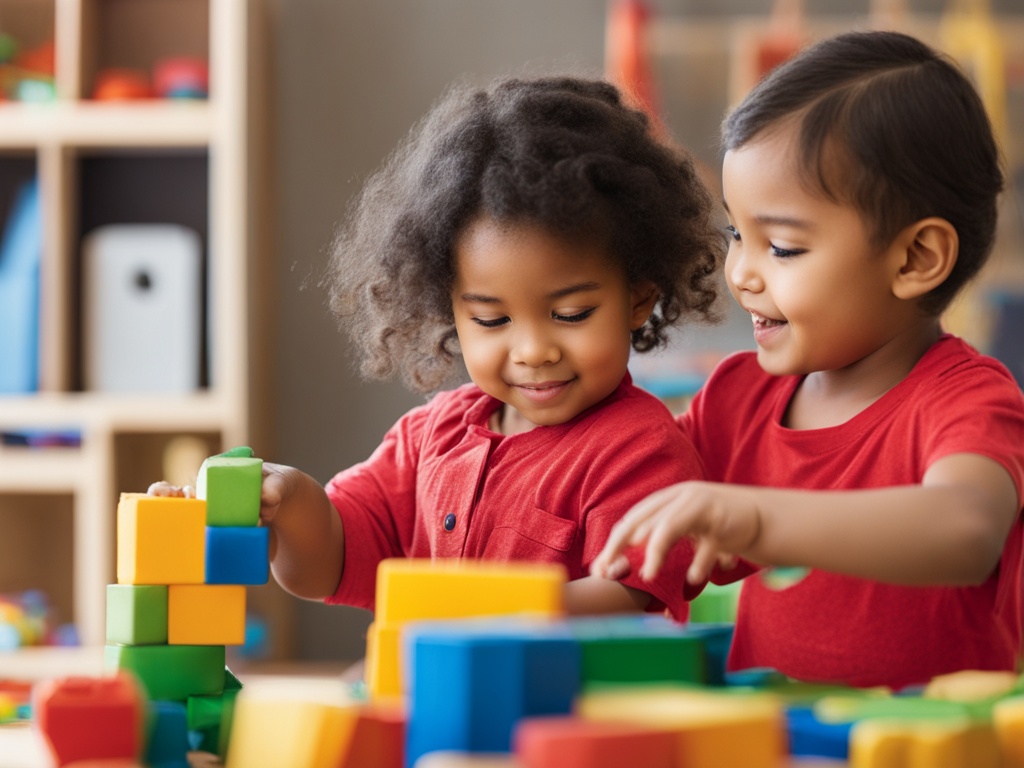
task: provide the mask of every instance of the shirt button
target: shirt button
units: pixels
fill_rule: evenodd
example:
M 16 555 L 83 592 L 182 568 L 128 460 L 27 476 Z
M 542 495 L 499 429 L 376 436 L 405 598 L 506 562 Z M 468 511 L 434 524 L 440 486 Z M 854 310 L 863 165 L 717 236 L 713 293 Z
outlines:
M 449 513 L 444 517 L 443 524 L 444 530 L 449 532 L 453 530 L 456 524 L 456 517 L 454 513 Z

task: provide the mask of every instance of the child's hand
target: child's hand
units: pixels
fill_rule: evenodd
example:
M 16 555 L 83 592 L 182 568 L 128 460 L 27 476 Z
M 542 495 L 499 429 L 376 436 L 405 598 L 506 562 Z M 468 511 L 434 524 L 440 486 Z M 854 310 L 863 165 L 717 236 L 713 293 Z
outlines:
M 165 481 L 160 481 L 151 484 L 147 490 L 147 494 L 153 496 L 181 498 L 195 498 L 196 494 L 195 489 L 191 486 L 185 486 L 181 487 L 175 486 Z
M 690 537 L 695 543 L 694 557 L 687 573 L 687 581 L 695 584 L 706 581 L 716 564 L 727 569 L 735 565 L 737 557 L 756 544 L 761 532 L 761 517 L 751 490 L 740 487 L 702 482 L 687 482 L 659 490 L 632 508 L 613 528 L 605 546 L 592 565 L 591 572 L 612 579 L 619 579 L 629 571 L 628 561 L 623 553 L 626 548 L 646 543 L 644 562 L 639 575 L 649 581 L 657 575 L 671 547 L 683 537 Z
M 288 466 L 264 462 L 262 466 L 263 479 L 261 493 L 260 521 L 262 525 L 272 525 L 275 518 L 281 508 L 295 492 L 298 486 L 306 476 L 298 470 Z

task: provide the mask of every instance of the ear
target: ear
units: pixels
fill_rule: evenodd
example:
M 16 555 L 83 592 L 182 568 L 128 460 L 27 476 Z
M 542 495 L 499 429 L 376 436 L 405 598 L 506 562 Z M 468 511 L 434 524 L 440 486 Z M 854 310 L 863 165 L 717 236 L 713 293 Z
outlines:
M 645 323 L 650 316 L 659 297 L 660 293 L 655 283 L 645 280 L 633 285 L 631 292 L 632 311 L 630 329 L 637 330 Z
M 901 299 L 914 300 L 930 292 L 945 281 L 955 266 L 958 254 L 959 241 L 957 231 L 947 220 L 937 217 L 930 217 L 916 222 L 903 230 L 893 243 L 900 264 L 892 285 L 894 295 Z

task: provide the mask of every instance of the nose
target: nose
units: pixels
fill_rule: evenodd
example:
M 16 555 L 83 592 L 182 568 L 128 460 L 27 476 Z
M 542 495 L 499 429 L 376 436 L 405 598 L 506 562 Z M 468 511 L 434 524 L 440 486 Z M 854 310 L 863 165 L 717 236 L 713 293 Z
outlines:
M 754 259 L 748 254 L 744 254 L 742 249 L 735 243 L 730 245 L 726 258 L 725 273 L 727 280 L 735 291 L 760 292 L 764 287 L 763 278 Z
M 561 354 L 559 346 L 551 335 L 533 326 L 521 326 L 514 339 L 510 352 L 510 358 L 513 363 L 536 367 L 554 363 L 560 360 Z

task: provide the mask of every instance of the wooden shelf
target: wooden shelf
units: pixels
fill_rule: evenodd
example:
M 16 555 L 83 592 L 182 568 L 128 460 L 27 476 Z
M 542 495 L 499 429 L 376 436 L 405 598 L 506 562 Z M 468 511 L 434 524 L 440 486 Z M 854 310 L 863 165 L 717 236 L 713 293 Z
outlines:
M 105 586 L 114 578 L 114 520 L 119 492 L 141 490 L 163 477 L 169 448 L 184 439 L 215 453 L 233 445 L 251 444 L 260 456 L 268 454 L 263 362 L 269 352 L 251 345 L 271 323 L 264 284 L 272 235 L 268 201 L 267 104 L 262 92 L 271 75 L 264 40 L 270 5 L 266 0 L 0 0 L 5 29 L 27 47 L 54 43 L 56 100 L 49 103 L 0 102 L 0 209 L 4 210 L 21 182 L 38 178 L 43 232 L 40 268 L 39 393 L 0 396 L 0 432 L 74 430 L 81 436 L 80 448 L 0 448 L 0 542 L 6 534 L 34 547 L 59 535 L 67 552 L 60 579 L 49 577 L 45 552 L 16 552 L 18 565 L 0 569 L 0 593 L 23 588 L 38 567 L 38 583 L 62 594 L 49 596 L 74 620 L 82 641 L 92 648 L 105 643 Z M 139 223 L 184 225 L 200 235 L 202 277 L 194 287 L 201 297 L 200 388 L 172 394 L 83 391 L 83 361 L 89 342 L 83 338 L 88 300 L 83 291 L 82 242 L 98 226 Z M 87 98 L 104 69 L 126 67 L 151 72 L 161 60 L 175 55 L 205 59 L 209 68 L 209 98 L 98 102 Z M 32 650 L 0 657 L 0 678 L 11 665 L 20 670 L 37 658 L 51 675 L 50 661 L 79 658 L 58 648 L 51 657 Z M 55 508 L 37 523 L 30 510 Z M 47 523 L 63 530 L 41 530 Z

